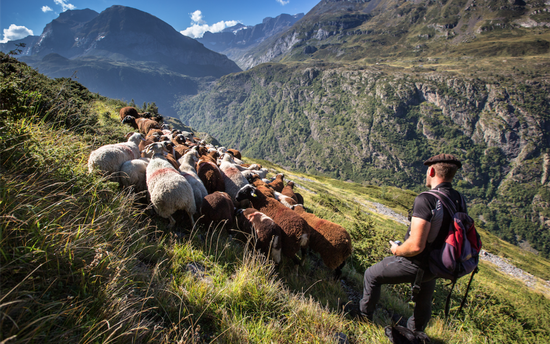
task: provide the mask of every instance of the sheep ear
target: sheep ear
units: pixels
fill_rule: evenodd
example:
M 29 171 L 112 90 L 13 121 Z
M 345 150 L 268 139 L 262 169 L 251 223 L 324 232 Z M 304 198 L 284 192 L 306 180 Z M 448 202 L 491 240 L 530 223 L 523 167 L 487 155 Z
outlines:
M 144 151 L 146 154 L 150 154 L 151 153 L 152 145 L 153 144 L 150 144 L 146 146 L 144 150 Z

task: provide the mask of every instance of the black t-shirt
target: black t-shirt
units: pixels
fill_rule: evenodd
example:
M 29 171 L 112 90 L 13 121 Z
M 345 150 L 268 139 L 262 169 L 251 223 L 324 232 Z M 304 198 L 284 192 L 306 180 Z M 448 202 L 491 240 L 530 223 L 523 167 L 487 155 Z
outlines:
M 445 208 L 440 202 L 436 196 L 428 193 L 422 193 L 415 198 L 413 206 L 412 216 L 420 218 L 431 223 L 430 230 L 425 248 L 422 252 L 410 259 L 424 265 L 428 263 L 429 254 L 432 249 L 441 247 L 444 243 L 447 232 L 439 230 L 442 228 L 449 228 L 452 218 Z M 466 212 L 468 209 L 462 209 L 461 205 L 461 197 L 459 193 L 452 188 L 452 184 L 447 181 L 436 186 L 435 189 L 444 193 L 455 203 L 456 208 Z M 410 235 L 410 226 L 404 239 L 407 240 Z

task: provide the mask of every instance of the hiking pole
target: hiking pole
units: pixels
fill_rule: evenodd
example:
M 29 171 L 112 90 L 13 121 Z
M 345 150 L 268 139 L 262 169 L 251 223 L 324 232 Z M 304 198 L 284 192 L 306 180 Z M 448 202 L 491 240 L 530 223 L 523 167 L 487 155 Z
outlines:
M 472 281 L 475 274 L 476 273 L 480 270 L 479 269 L 477 266 L 472 273 L 468 284 L 467 287 L 466 291 L 459 308 L 458 313 L 460 313 L 465 303 L 470 287 Z

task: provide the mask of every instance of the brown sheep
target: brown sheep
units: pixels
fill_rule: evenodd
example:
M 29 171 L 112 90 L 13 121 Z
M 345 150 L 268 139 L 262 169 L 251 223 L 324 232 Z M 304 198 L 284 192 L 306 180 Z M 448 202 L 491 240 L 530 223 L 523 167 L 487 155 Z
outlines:
M 139 151 L 141 152 L 141 156 L 145 155 L 143 153 L 143 152 L 147 146 L 153 143 L 158 142 L 158 138 L 156 141 L 153 136 L 153 138 L 147 138 L 139 143 Z
M 213 193 L 216 191 L 221 191 L 225 192 L 225 185 L 223 177 L 221 172 L 218 167 L 216 163 L 209 160 L 212 156 L 207 155 L 200 157 L 196 168 L 197 174 L 203 183 L 209 194 Z
M 157 138 L 157 142 L 158 140 L 163 134 L 162 130 L 160 129 L 151 129 L 146 136 L 146 139 L 150 137 L 154 136 Z
M 242 159 L 240 151 L 239 151 L 235 149 L 227 149 L 227 152 L 232 154 L 235 158 L 240 159 Z
M 132 116 L 135 118 L 141 117 L 140 116 L 137 111 L 134 107 L 124 107 L 119 111 L 120 119 L 122 122 L 126 116 Z
M 197 150 L 199 154 L 199 156 L 203 156 L 208 154 L 209 153 L 207 148 L 203 146 L 199 146 L 197 149 Z M 218 155 L 219 157 L 219 154 Z M 217 157 L 216 158 L 217 160 Z
M 151 129 L 161 129 L 161 125 L 157 122 L 156 121 L 144 118 L 136 118 L 132 116 L 126 116 L 122 121 L 123 124 L 128 124 L 134 128 L 134 129 L 138 129 L 141 134 L 147 135 Z
M 213 223 L 215 225 L 223 221 L 226 221 L 225 228 L 229 233 L 234 224 L 234 206 L 230 196 L 224 192 L 215 192 L 204 197 L 200 210 L 201 217 L 200 222 L 208 226 Z
M 255 187 L 249 184 L 240 189 L 236 197 L 237 202 L 249 199 L 253 207 L 273 219 L 282 229 L 282 254 L 291 259 L 297 264 L 303 263 L 305 258 L 304 251 L 307 246 L 311 229 L 306 221 L 294 211 L 286 207 L 274 198 L 273 189 L 263 186 Z M 302 260 L 298 259 L 296 253 L 302 248 Z
M 168 141 L 164 141 L 164 145 L 167 152 L 167 154 L 165 154 L 165 158 L 178 170 L 179 170 L 180 164 L 176 159 L 174 155 L 174 145 L 172 142 Z
M 253 235 L 255 244 L 255 248 L 267 256 L 270 256 L 273 261 L 277 264 L 279 264 L 281 260 L 281 241 L 282 229 L 269 217 L 253 208 L 237 209 L 236 216 L 239 229 L 245 233 Z
M 171 141 L 176 145 L 184 145 L 186 141 L 185 137 L 181 134 L 174 134 L 174 132 L 172 132 L 172 137 Z
M 282 203 L 286 207 L 290 208 L 294 205 L 298 205 L 298 202 L 293 199 L 292 198 L 281 193 L 276 191 L 273 191 L 273 192 L 275 199 Z M 255 186 L 256 187 L 262 186 L 266 187 L 270 187 L 269 184 L 265 183 L 257 174 L 252 174 L 252 176 L 248 179 L 249 183 Z
M 274 190 L 281 193 L 284 187 L 284 183 L 283 178 L 284 178 L 284 174 L 280 173 L 278 175 L 277 173 L 275 180 L 274 180 L 270 183 L 268 183 L 268 186 L 272 188 Z
M 182 144 L 179 144 L 174 146 L 174 154 L 176 159 L 178 160 L 186 154 L 191 148 L 187 146 Z
M 319 253 L 325 265 L 330 269 L 335 271 L 335 276 L 340 277 L 342 268 L 346 259 L 352 254 L 352 245 L 351 238 L 348 232 L 341 226 L 332 222 L 319 218 L 313 214 L 305 211 L 303 205 L 297 205 L 292 208 L 309 224 L 312 229 L 310 234 L 309 247 L 314 251 Z
M 302 195 L 298 193 L 295 193 L 293 189 L 295 184 L 291 181 L 289 181 L 285 187 L 283 189 L 281 193 L 286 196 L 291 197 L 298 204 L 304 204 L 304 201 Z

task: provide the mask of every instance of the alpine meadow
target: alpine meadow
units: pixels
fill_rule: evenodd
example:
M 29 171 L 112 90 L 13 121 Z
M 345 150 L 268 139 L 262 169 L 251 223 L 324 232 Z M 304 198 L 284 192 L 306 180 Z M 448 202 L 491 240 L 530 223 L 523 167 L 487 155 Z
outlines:
M 410 284 L 385 285 L 373 321 L 365 321 L 355 314 L 362 295 L 364 270 L 390 255 L 388 240 L 402 240 L 410 223 L 408 216 L 416 196 L 425 189 L 426 159 L 438 153 L 454 154 L 463 163 L 452 184 L 465 198 L 484 247 L 464 307 L 460 307 L 469 279 L 460 277 L 450 295 L 450 317 L 445 317 L 445 302 L 451 288 L 447 280 L 437 279 L 431 319 L 425 331 L 433 343 L 550 343 L 550 5 L 542 1 L 506 0 L 321 0 L 308 14 L 265 19 L 263 26 L 239 28 L 239 42 L 228 31 L 193 40 L 143 11 L 116 5 L 100 13 L 87 9 L 65 11 L 40 36 L 0 45 L 0 343 L 390 343 L 384 329 L 413 315 Z M 107 145 L 124 143 L 143 127 L 122 122 L 120 109 L 134 106 L 137 115 L 165 123 L 152 144 L 140 152 L 145 162 L 176 157 L 176 133 L 170 144 L 161 137 L 180 131 L 193 152 L 212 146 L 211 157 L 229 148 L 232 161 L 240 161 L 240 172 L 266 172 L 264 182 L 291 181 L 307 213 L 345 228 L 353 249 L 339 275 L 327 266 L 325 253 L 311 249 L 274 260 L 275 238 L 267 254 L 255 243 L 261 239 L 257 232 L 245 233 L 233 198 L 228 221 L 208 223 L 198 207 L 194 217 L 181 210 L 165 217 L 151 198 L 151 184 L 142 191 L 123 186 L 119 172 L 109 175 L 89 170 L 88 161 L 92 152 Z M 160 154 L 147 155 L 153 146 L 166 149 Z

